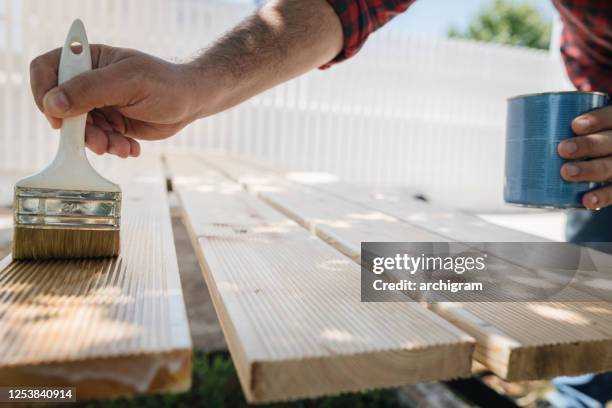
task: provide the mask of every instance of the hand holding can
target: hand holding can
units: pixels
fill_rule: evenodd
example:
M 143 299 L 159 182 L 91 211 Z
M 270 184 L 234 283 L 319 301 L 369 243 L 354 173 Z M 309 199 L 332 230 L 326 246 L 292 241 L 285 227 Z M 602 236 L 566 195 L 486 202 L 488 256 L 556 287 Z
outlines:
M 612 187 L 605 187 L 606 181 L 612 177 L 612 158 L 598 158 L 612 153 L 612 132 L 608 135 L 593 135 L 579 132 L 597 132 L 595 129 L 609 123 L 612 130 L 612 112 L 609 108 L 599 109 L 609 104 L 609 98 L 606 94 L 593 92 L 557 92 L 519 96 L 508 99 L 508 106 L 506 132 L 506 151 L 504 197 L 506 202 L 524 206 L 546 208 L 601 208 L 604 202 L 612 203 Z M 596 139 L 600 141 L 604 139 L 609 144 L 597 148 L 597 153 L 589 145 Z M 597 203 L 592 202 L 592 195 L 597 196 Z M 580 127 L 588 122 L 587 130 Z M 579 160 L 567 163 L 566 159 Z M 602 116 L 609 118 L 606 123 Z
M 572 121 L 572 129 L 577 136 L 561 142 L 558 147 L 558 152 L 561 157 L 568 160 L 582 160 L 564 164 L 561 169 L 561 177 L 570 182 L 593 182 L 606 183 L 612 179 L 612 106 L 608 106 L 582 115 Z M 584 206 L 591 209 L 606 207 L 612 204 L 612 186 L 603 186 L 585 194 L 582 199 Z M 591 160 L 583 160 L 589 158 Z

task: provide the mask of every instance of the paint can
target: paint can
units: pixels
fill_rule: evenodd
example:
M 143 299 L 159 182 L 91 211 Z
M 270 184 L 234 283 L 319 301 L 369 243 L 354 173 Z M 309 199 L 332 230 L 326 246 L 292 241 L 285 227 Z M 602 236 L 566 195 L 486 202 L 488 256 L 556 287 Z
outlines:
M 508 99 L 507 111 L 505 165 L 504 200 L 508 203 L 529 207 L 548 208 L 583 208 L 582 197 L 587 192 L 600 187 L 602 183 L 579 182 L 573 183 L 565 181 L 560 175 L 561 166 L 566 162 L 558 154 L 558 145 L 562 140 L 576 136 L 570 127 L 573 119 L 582 114 L 606 106 L 609 102 L 609 96 L 603 93 L 575 91 L 577 92 L 558 92 L 524 95 L 518 96 Z

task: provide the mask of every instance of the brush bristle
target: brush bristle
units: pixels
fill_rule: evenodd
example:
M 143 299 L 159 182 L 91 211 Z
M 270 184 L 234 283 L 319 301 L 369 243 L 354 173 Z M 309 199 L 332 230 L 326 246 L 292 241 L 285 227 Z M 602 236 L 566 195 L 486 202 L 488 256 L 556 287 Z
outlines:
M 13 259 L 22 260 L 89 258 L 113 257 L 119 255 L 120 245 L 120 230 L 102 230 L 43 228 L 27 228 L 16 226 L 14 230 L 13 245 L 12 249 Z

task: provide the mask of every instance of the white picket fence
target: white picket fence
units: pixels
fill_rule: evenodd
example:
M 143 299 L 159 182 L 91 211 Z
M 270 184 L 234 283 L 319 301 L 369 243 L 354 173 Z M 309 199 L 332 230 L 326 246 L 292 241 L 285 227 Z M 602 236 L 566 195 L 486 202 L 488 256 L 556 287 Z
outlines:
M 411 185 L 437 200 L 472 209 L 498 209 L 501 203 L 506 97 L 518 94 L 568 88 L 563 68 L 557 56 L 547 52 L 455 40 L 423 37 L 381 29 L 354 59 L 324 71 L 316 71 L 276 88 L 224 113 L 196 122 L 171 140 L 147 145 L 149 149 L 193 149 L 215 148 L 270 160 L 295 169 L 332 172 L 347 180 L 370 183 Z M 55 150 L 57 139 L 33 104 L 28 85 L 28 61 L 40 53 L 60 45 L 71 20 L 80 16 L 88 28 L 90 41 L 137 48 L 167 58 L 187 58 L 252 11 L 249 7 L 211 0 L 2 0 L 0 12 L 0 126 L 0 170 L 35 169 L 50 159 Z

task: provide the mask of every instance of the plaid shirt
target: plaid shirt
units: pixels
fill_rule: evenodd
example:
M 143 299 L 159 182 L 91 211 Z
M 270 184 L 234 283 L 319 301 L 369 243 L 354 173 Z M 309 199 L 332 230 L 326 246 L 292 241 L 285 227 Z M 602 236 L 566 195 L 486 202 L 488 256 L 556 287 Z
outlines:
M 561 50 L 570 79 L 578 89 L 586 91 L 600 91 L 612 93 L 612 0 L 551 0 L 559 12 L 564 25 L 561 41 Z M 340 54 L 329 64 L 324 67 L 351 57 L 358 52 L 370 34 L 412 5 L 417 0 L 327 0 L 339 16 L 343 28 L 344 46 Z

